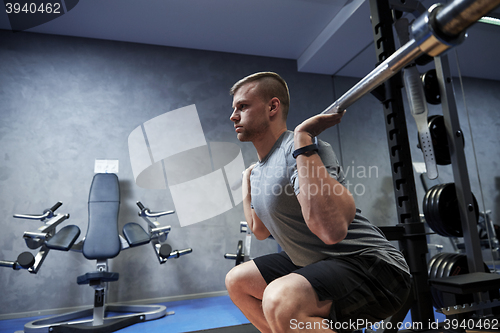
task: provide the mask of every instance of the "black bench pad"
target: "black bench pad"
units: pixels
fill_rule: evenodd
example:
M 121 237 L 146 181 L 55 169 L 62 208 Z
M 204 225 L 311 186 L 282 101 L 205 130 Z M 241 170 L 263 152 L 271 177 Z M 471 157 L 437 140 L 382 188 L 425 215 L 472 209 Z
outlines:
M 117 281 L 119 278 L 119 273 L 109 272 L 91 272 L 77 277 L 77 283 L 80 285 L 89 284 L 91 285 L 98 284 L 101 282 L 108 282 Z
M 68 225 L 59 230 L 50 240 L 46 242 L 46 246 L 50 249 L 58 250 L 63 251 L 68 251 L 72 247 L 74 243 L 80 235 L 80 230 L 78 226 L 74 225 Z
M 105 174 L 102 173 L 94 175 L 89 195 L 88 210 L 89 216 L 87 232 L 82 251 L 85 257 L 90 260 L 94 259 L 101 260 L 115 257 L 119 254 L 121 247 L 118 230 L 118 217 L 120 202 L 120 193 L 118 177 L 114 174 Z
M 126 224 L 123 228 L 123 233 L 127 241 L 131 247 L 133 247 L 149 243 L 150 241 L 150 237 L 146 232 L 139 224 L 131 222 L 131 223 Z
M 432 279 L 429 280 L 432 286 L 441 291 L 456 294 L 468 294 L 478 292 L 485 292 L 491 290 L 496 290 L 500 289 L 500 274 L 480 272 L 473 273 L 453 276 L 444 278 Z

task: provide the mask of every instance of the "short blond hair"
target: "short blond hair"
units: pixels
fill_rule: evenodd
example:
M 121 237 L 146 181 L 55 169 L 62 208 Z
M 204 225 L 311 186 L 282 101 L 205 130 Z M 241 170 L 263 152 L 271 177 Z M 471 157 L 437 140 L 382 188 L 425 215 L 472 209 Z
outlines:
M 242 79 L 235 83 L 230 90 L 230 95 L 234 95 L 238 89 L 239 89 L 244 85 L 251 82 L 258 82 L 257 90 L 259 95 L 266 101 L 270 100 L 275 97 L 279 98 L 282 108 L 282 113 L 285 120 L 287 118 L 290 102 L 289 90 L 286 81 L 276 73 L 272 72 L 258 72 Z

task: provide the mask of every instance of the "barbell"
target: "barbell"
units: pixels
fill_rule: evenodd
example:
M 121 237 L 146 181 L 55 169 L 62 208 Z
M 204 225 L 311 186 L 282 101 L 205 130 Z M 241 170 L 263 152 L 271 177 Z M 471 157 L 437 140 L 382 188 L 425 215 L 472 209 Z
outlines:
M 322 114 L 340 113 L 359 99 L 379 86 L 397 73 L 403 68 L 411 63 L 424 54 L 434 57 L 441 55 L 446 51 L 462 43 L 466 36 L 465 30 L 489 12 L 500 5 L 500 0 L 456 0 L 445 5 L 437 4 L 430 7 L 428 11 L 416 19 L 411 27 L 413 38 L 401 47 L 323 111 Z

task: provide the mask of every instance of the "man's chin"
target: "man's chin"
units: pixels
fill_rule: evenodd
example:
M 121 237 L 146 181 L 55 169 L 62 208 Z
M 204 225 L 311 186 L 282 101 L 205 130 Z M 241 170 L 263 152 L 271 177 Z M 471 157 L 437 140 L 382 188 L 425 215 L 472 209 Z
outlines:
M 251 140 L 248 135 L 246 135 L 243 133 L 239 133 L 238 132 L 237 137 L 240 142 L 246 142 L 251 141 Z

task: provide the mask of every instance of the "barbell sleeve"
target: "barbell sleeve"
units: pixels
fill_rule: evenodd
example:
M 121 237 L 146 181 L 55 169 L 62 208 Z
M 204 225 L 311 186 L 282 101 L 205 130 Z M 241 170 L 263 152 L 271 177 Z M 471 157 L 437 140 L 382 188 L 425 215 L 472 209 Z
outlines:
M 443 7 L 443 9 L 437 13 L 436 17 L 437 29 L 452 38 L 458 35 L 477 21 L 482 17 L 500 5 L 500 0 L 455 0 L 448 6 Z

